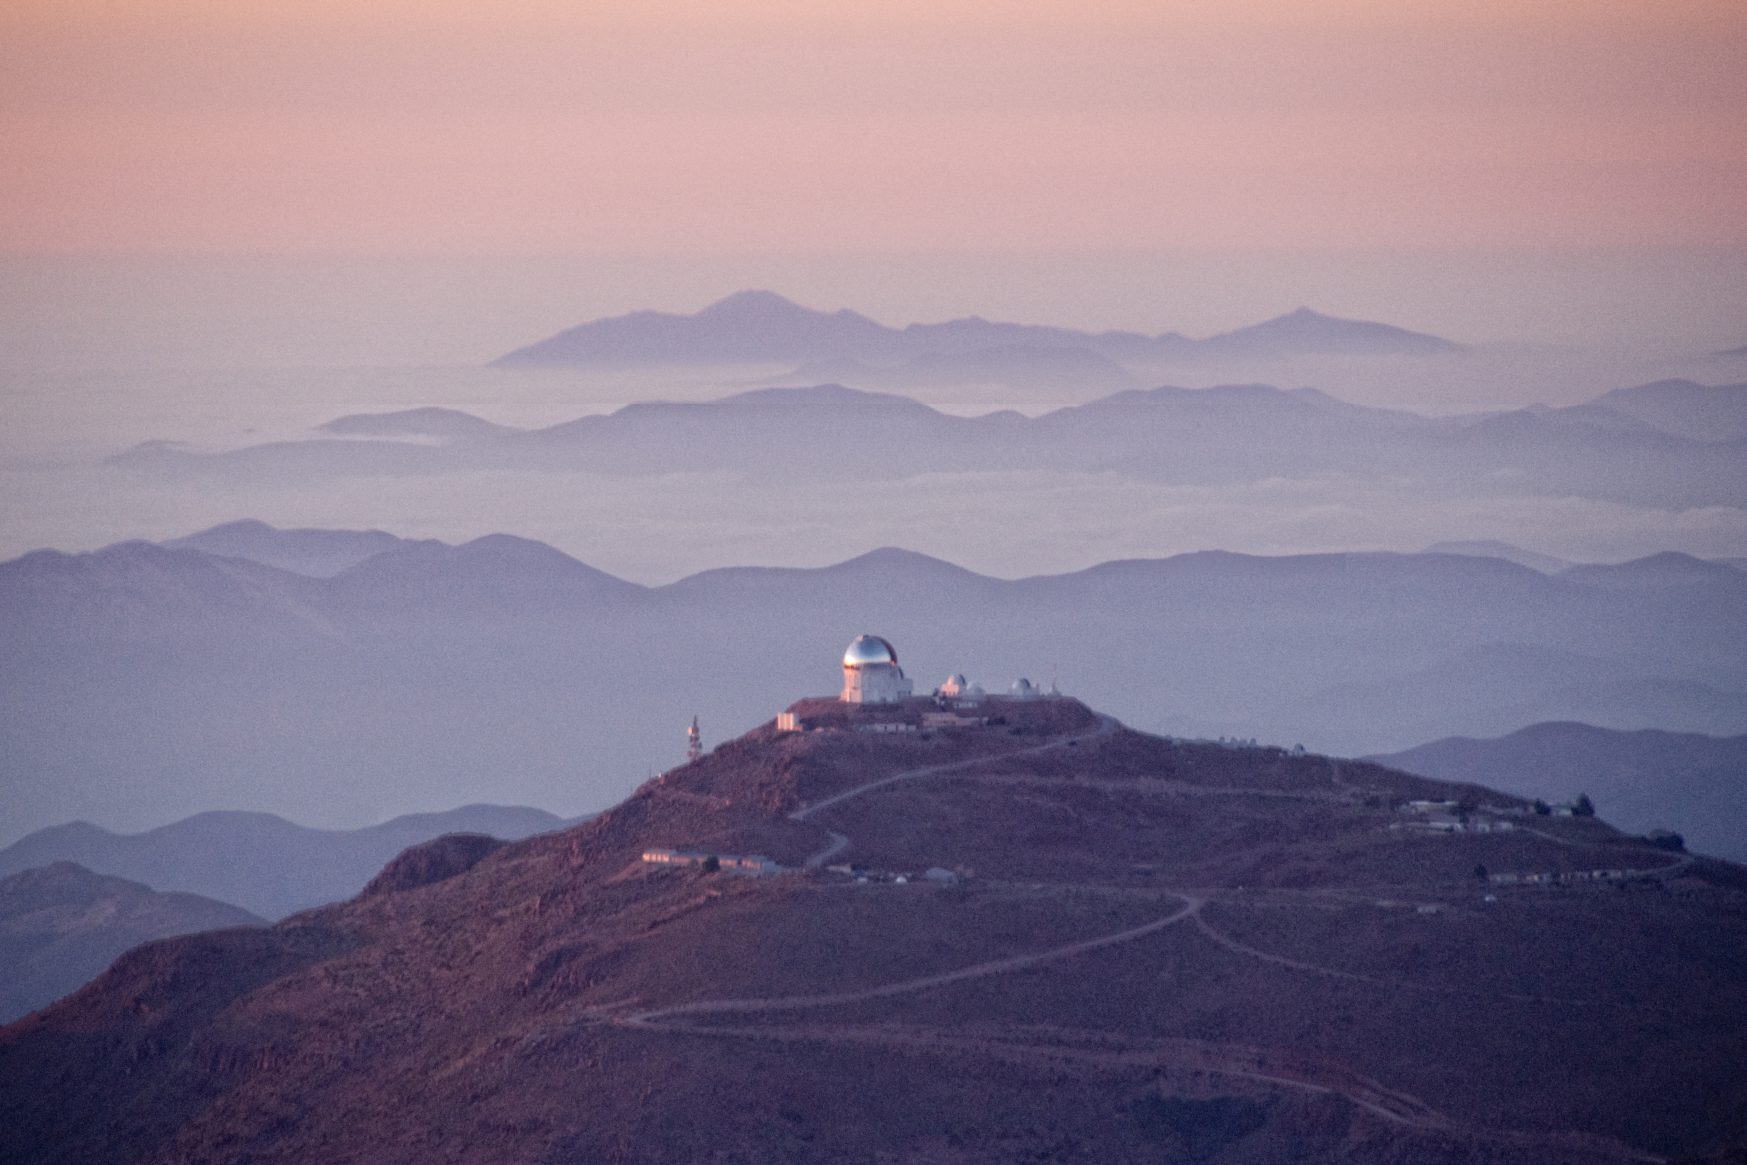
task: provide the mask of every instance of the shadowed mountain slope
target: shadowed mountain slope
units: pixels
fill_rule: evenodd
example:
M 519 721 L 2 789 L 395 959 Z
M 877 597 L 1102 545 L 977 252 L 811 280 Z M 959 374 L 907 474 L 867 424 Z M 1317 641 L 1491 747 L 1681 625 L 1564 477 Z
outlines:
M 444 812 L 407 815 L 358 830 L 314 830 L 266 813 L 209 812 L 140 833 L 119 834 L 82 821 L 37 831 L 0 850 L 0 876 L 55 862 L 73 862 L 98 873 L 132 879 L 165 891 L 183 891 L 224 899 L 270 919 L 352 896 L 394 855 L 411 846 L 448 833 L 481 833 L 512 840 L 559 828 L 570 822 L 540 810 L 515 806 L 470 805 Z
M 1738 1050 L 1747 1030 L 1747 872 L 1655 850 L 1590 819 L 1524 819 L 1520 800 L 1349 761 L 1163 740 L 1125 731 L 1069 700 L 986 704 L 990 726 L 911 734 L 755 732 L 649 784 L 589 825 L 497 848 L 440 843 L 407 856 L 373 893 L 272 927 L 174 940 L 135 950 L 74 998 L 0 1031 L 0 1161 L 144 1163 L 207 1159 L 508 1162 L 1045 1160 L 1574 1165 L 1724 1153 L 1745 1143 Z M 639 862 L 651 846 L 770 856 L 794 872 L 753 878 Z M 1397 805 L 1439 796 L 1470 802 L 1474 820 L 1535 825 L 1501 832 L 1425 833 Z M 1475 868 L 1544 875 L 1611 869 L 1605 879 L 1494 886 Z M 870 871 L 867 882 L 809 864 L 836 860 Z M 957 872 L 945 881 L 889 879 L 931 868 Z
M 65 996 L 99 975 L 118 955 L 146 941 L 206 930 L 265 925 L 265 920 L 232 904 L 193 894 L 159 892 L 137 882 L 97 874 L 71 862 L 60 861 L 0 877 L 0 1015 L 3 1024 Z

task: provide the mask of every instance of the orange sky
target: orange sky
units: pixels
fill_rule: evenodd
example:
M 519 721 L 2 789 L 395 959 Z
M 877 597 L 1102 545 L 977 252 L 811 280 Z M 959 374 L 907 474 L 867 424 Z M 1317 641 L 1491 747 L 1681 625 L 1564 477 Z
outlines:
M 0 20 L 0 250 L 313 253 L 665 252 L 1080 249 L 1122 247 L 1743 244 L 1747 227 L 1747 3 L 1729 2 L 1304 0 L 1293 3 L 904 0 L 853 6 L 825 0 L 538 0 L 511 5 L 410 1 L 11 0 Z

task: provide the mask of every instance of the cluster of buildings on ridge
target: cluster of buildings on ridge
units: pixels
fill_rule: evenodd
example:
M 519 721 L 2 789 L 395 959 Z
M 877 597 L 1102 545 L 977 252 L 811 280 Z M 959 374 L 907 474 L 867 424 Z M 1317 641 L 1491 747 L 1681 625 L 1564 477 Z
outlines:
M 1593 816 L 1594 809 L 1585 796 L 1574 802 L 1550 805 L 1537 801 L 1531 806 L 1512 804 L 1463 805 L 1455 800 L 1410 800 L 1399 806 L 1399 812 L 1410 816 L 1409 821 L 1392 823 L 1391 830 L 1440 833 L 1484 833 L 1512 831 L 1520 827 L 1505 818 L 1534 816 L 1577 817 Z
M 862 732 L 902 732 L 936 728 L 968 727 L 988 722 L 981 710 L 992 700 L 1024 702 L 1060 698 L 1054 683 L 1045 691 L 1023 676 L 1015 681 L 1004 696 L 993 696 L 958 672 L 952 675 L 928 697 L 915 697 L 913 681 L 904 673 L 892 644 L 881 636 L 863 634 L 852 641 L 843 655 L 843 687 L 836 702 L 808 701 L 778 715 L 776 725 L 780 733 L 843 727 Z
M 879 636 L 864 634 L 857 637 L 846 650 L 843 659 L 844 683 L 840 699 L 845 704 L 898 704 L 913 697 L 913 684 L 900 667 L 895 650 L 889 641 Z M 933 697 L 937 702 L 961 706 L 976 706 L 988 695 L 981 686 L 969 682 L 964 675 L 955 673 L 936 690 Z M 1053 684 L 1047 693 L 1022 676 L 1011 685 L 1007 698 L 1025 700 L 1060 696 Z
M 990 719 L 978 713 L 990 696 L 962 674 L 953 674 L 930 697 L 916 698 L 912 681 L 903 672 L 892 644 L 881 636 L 862 634 L 851 643 L 843 656 L 844 685 L 837 701 L 803 701 L 798 707 L 813 704 L 836 705 L 836 718 L 788 710 L 777 715 L 778 732 L 795 732 L 843 726 L 859 732 L 897 732 L 981 725 Z M 672 867 L 701 867 L 732 873 L 758 875 L 780 872 L 785 868 L 765 855 L 718 854 L 697 850 L 655 848 L 642 852 L 644 864 Z M 1044 691 L 1022 676 L 1000 700 L 1027 702 L 1061 697 L 1054 684 Z M 828 868 L 859 880 L 907 882 L 911 877 L 845 866 Z M 687 731 L 687 761 L 697 760 L 702 754 L 700 730 L 695 716 Z M 957 881 L 955 873 L 933 867 L 916 877 L 933 882 Z
M 647 864 L 675 867 L 703 867 L 731 873 L 760 875 L 780 872 L 784 868 L 773 859 L 763 855 L 718 854 L 701 851 L 654 848 L 643 852 L 640 859 Z
M 673 868 L 697 868 L 733 874 L 758 876 L 780 873 L 788 869 L 766 855 L 721 854 L 698 850 L 679 850 L 667 848 L 654 848 L 642 852 L 641 861 L 648 865 Z M 961 879 L 957 872 L 940 867 L 930 867 L 919 873 L 910 873 L 872 869 L 856 864 L 836 864 L 824 867 L 826 872 L 845 876 L 858 883 L 881 882 L 903 885 L 913 881 L 946 885 L 957 884 Z

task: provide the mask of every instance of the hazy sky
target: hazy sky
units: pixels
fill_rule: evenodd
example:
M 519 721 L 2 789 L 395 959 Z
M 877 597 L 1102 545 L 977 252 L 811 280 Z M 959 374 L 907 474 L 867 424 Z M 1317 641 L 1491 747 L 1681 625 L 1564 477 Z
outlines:
M 1747 243 L 1747 6 L 1735 0 L 1295 0 L 1291 3 L 1098 0 L 890 0 L 868 5 L 774 0 L 537 0 L 504 6 L 444 0 L 12 0 L 0 13 L 0 248 L 9 250 L 405 254 L 572 252 L 757 253 L 1016 248 L 1715 245 Z

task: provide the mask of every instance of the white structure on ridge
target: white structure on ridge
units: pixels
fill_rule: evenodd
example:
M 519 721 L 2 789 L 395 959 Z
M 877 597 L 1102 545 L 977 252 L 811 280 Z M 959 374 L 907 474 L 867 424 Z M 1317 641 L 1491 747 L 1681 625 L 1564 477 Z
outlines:
M 981 686 L 968 681 L 963 673 L 951 675 L 939 688 L 939 695 L 951 700 L 974 699 L 982 697 L 985 693 Z
M 899 666 L 895 651 L 888 641 L 878 636 L 864 634 L 856 638 L 848 647 L 843 657 L 844 685 L 841 696 L 842 702 L 856 704 L 882 704 L 897 703 L 910 698 L 913 693 L 913 685 Z
M 694 714 L 687 733 L 687 751 L 686 755 L 688 763 L 699 759 L 702 754 L 701 737 L 698 719 Z

